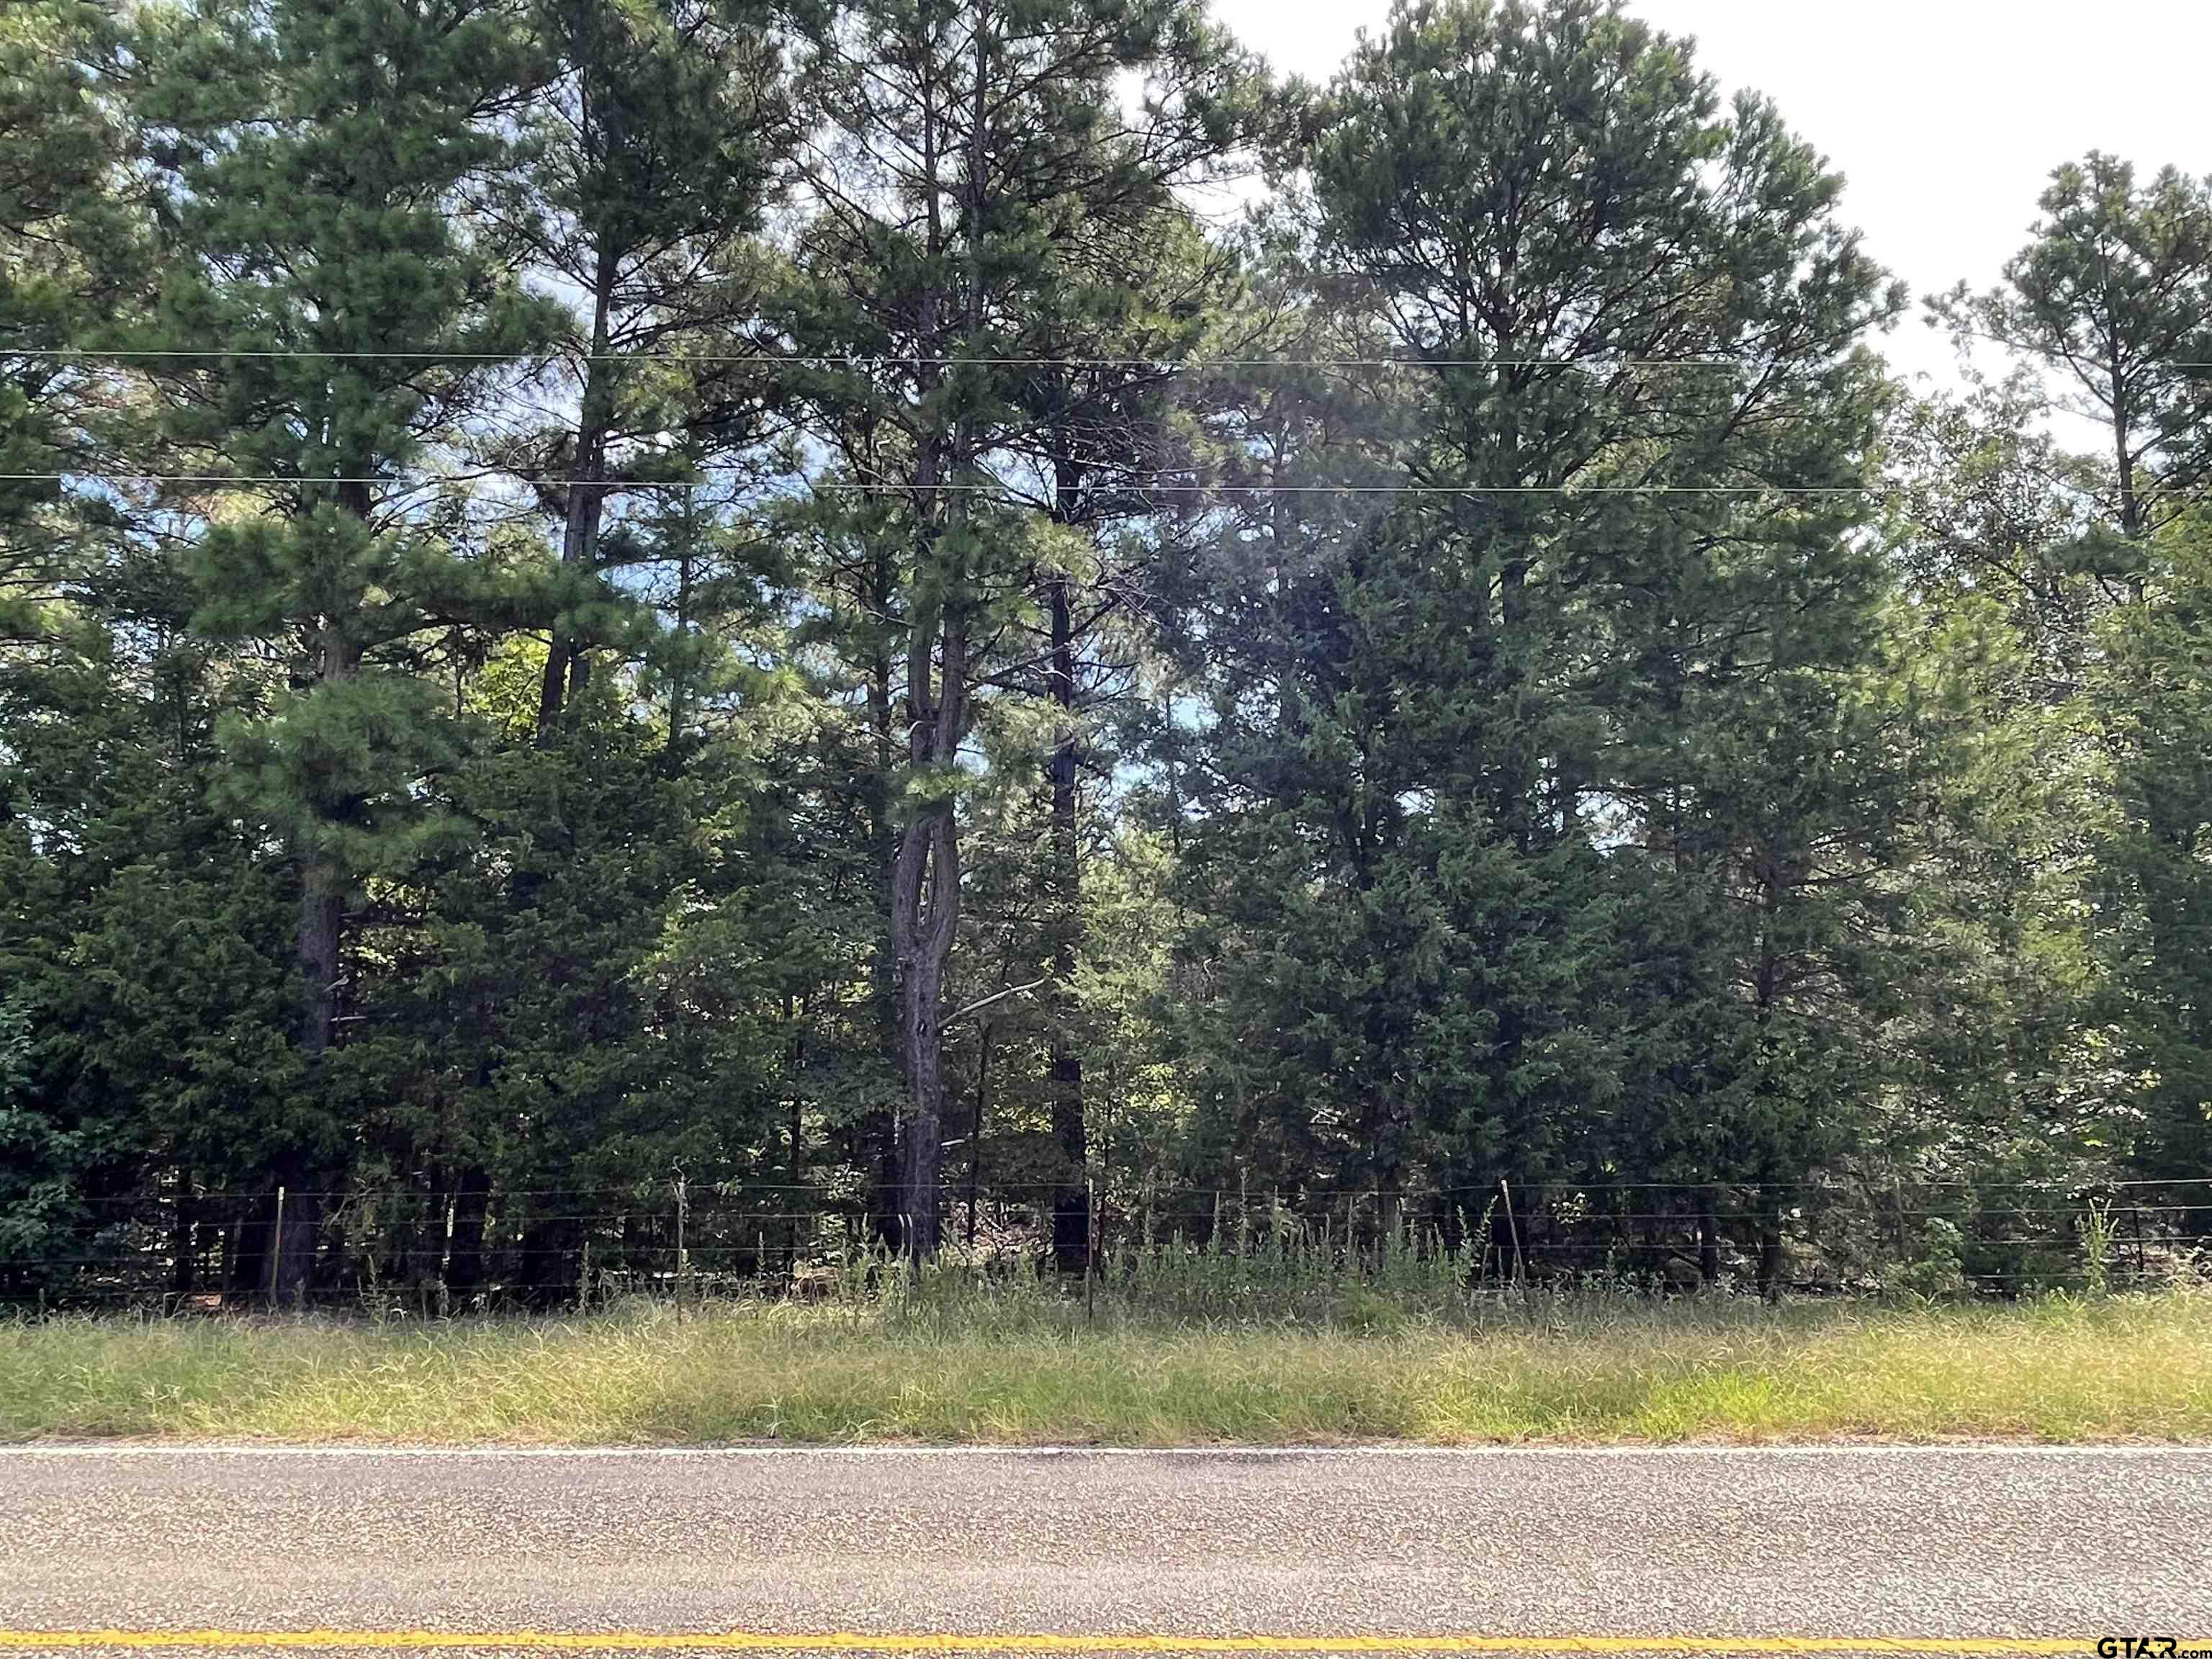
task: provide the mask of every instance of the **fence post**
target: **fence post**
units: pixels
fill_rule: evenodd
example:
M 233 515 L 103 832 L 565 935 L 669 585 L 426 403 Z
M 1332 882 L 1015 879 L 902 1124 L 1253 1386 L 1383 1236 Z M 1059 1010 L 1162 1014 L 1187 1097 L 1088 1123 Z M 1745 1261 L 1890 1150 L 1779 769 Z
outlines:
M 449 1197 L 446 1209 L 443 1247 L 441 1251 L 438 1275 L 438 1297 L 441 1318 L 450 1315 L 450 1277 L 452 1252 L 456 1224 L 457 1201 Z
M 1513 1281 L 1517 1287 L 1522 1283 L 1526 1257 L 1517 1232 L 1517 1223 L 1506 1178 L 1501 1176 L 1499 1182 L 1514 1256 Z
M 675 1298 L 679 1310 L 684 1307 L 689 1273 L 688 1251 L 686 1245 L 686 1225 L 688 1215 L 688 1184 L 685 1177 L 679 1170 L 673 1187 L 676 1206 L 676 1270 Z
M 1095 1322 L 1095 1293 L 1097 1256 L 1102 1231 L 1096 1199 L 1096 1184 L 1094 1176 L 1085 1170 L 1086 1211 L 1090 1222 L 1091 1237 L 1085 1253 L 1085 1288 L 1086 1323 Z
M 282 1256 L 283 1237 L 283 1218 L 287 1193 L 286 1186 L 281 1183 L 276 1190 L 274 1224 L 271 1237 L 269 1282 L 272 1308 L 276 1304 L 282 1283 Z

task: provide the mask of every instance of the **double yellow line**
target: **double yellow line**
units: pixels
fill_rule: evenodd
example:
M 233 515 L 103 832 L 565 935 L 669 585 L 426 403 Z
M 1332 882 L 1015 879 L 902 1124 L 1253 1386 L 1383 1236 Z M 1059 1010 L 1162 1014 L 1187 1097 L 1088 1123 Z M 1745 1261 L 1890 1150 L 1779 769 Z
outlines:
M 1571 1635 L 1496 1635 L 1183 1636 L 1158 1632 L 1115 1634 L 799 1633 L 743 1631 L 693 1632 L 387 1630 L 0 1630 L 0 1652 L 59 1651 L 87 1650 L 243 1651 L 297 1650 L 447 1652 L 527 1650 L 603 1653 L 669 1651 L 882 1655 L 958 1654 L 1024 1656 L 1157 1654 L 1245 1656 L 1408 1655 L 1419 1656 L 1684 1654 L 1745 1659 L 1796 1655 L 1926 1655 L 1983 1656 L 2094 1654 L 2094 1638 Z

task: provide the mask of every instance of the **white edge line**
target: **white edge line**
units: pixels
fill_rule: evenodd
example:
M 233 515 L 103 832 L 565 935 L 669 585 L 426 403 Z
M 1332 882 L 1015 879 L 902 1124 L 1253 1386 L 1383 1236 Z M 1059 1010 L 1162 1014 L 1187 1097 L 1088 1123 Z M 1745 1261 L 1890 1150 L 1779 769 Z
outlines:
M 0 1445 L 0 1459 L 231 1458 L 295 1459 L 568 1460 L 913 1459 L 1186 1459 L 1256 1462 L 1383 1458 L 1447 1460 L 1511 1458 L 1838 1458 L 1904 1456 L 2091 1458 L 2212 1457 L 2212 1444 L 2055 1444 L 1989 1443 L 1777 1444 L 1372 1446 L 1181 1446 L 1156 1448 L 1070 1445 L 745 1445 L 722 1447 L 645 1446 L 590 1447 L 401 1444 L 292 1445 L 270 1443 L 189 1443 L 173 1444 L 73 1443 Z

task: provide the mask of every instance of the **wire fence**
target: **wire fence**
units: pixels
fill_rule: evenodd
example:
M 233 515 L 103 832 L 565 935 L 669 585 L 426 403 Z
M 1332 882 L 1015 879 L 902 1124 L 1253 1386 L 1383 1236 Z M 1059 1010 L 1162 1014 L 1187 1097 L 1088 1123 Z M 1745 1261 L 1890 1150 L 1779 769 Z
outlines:
M 944 1256 L 982 1275 L 1055 1267 L 1068 1284 L 1158 1282 L 1161 1268 L 1201 1259 L 1232 1277 L 1372 1278 L 1419 1261 L 1474 1288 L 1486 1285 L 1601 1283 L 1666 1293 L 1717 1285 L 1827 1296 L 1912 1291 L 2008 1296 L 2069 1287 L 2164 1284 L 2197 1273 L 2212 1245 L 2212 1177 L 2094 1182 L 1557 1183 L 1517 1190 L 1509 1182 L 1399 1188 L 1072 1182 L 943 1191 L 939 1199 Z M 0 1234 L 0 1301 L 17 1307 L 222 1310 L 285 1301 L 425 1315 L 587 1309 L 619 1297 L 821 1297 L 871 1281 L 914 1235 L 889 1193 L 867 1187 L 709 1182 L 678 1176 L 613 1188 L 353 1187 L 335 1190 L 211 1190 L 178 1184 L 157 1192 L 82 1198 L 34 1225 L 15 1217 Z

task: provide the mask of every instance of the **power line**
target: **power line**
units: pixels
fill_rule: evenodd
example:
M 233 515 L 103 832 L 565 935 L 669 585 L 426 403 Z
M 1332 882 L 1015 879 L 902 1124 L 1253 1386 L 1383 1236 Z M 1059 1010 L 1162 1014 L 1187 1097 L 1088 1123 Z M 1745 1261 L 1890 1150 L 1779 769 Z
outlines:
M 1869 484 L 1815 486 L 1749 483 L 1733 485 L 1576 485 L 1279 484 L 1188 483 L 1123 479 L 1119 487 L 1154 492 L 1189 494 L 1480 496 L 1487 495 L 1778 495 L 1818 497 L 1897 493 L 1892 487 Z M 302 488 L 358 484 L 415 490 L 504 478 L 544 488 L 586 487 L 626 492 L 713 488 L 712 480 L 630 481 L 567 478 L 528 478 L 515 475 L 484 474 L 428 478 L 416 483 L 381 476 L 335 476 L 161 474 L 82 471 L 70 472 L 0 474 L 0 482 L 69 483 L 73 481 L 246 487 L 285 485 Z M 805 480 L 798 486 L 812 493 L 904 494 L 1003 493 L 1016 488 L 1009 483 L 946 482 L 930 484 L 837 480 Z
M 1671 358 L 1542 357 L 1531 358 L 1327 357 L 988 356 L 911 354 L 817 354 L 639 352 L 573 353 L 555 349 L 526 353 L 291 349 L 170 348 L 142 349 L 65 347 L 0 349 L 0 356 L 86 361 L 251 361 L 411 362 L 495 364 L 547 362 L 819 368 L 932 367 L 1140 368 L 1163 370 L 1393 368 L 1674 368 L 1730 366 L 1759 360 L 1751 353 Z
M 1439 357 L 1410 356 L 1206 357 L 1036 356 L 988 356 L 901 353 L 786 354 L 766 352 L 575 352 L 552 347 L 532 352 L 467 352 L 447 350 L 195 348 L 106 348 L 72 346 L 0 348 L 0 356 L 125 362 L 170 361 L 257 361 L 404 362 L 491 364 L 544 362 L 787 366 L 806 368 L 936 367 L 1145 368 L 1165 371 L 1216 369 L 1415 368 L 1560 368 L 1666 369 L 1730 366 L 1763 360 L 1753 351 L 1667 357 Z M 2021 355 L 2063 362 L 2068 358 L 2058 351 L 1977 332 L 1974 336 Z M 2212 369 L 2212 360 L 2172 360 L 2161 367 L 2185 370 Z

